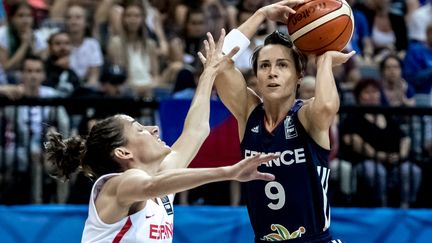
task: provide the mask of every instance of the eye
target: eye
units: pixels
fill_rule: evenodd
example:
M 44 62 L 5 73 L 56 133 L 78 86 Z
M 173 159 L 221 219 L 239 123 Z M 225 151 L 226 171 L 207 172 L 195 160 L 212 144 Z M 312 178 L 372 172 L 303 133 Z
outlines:
M 261 68 L 261 69 L 269 67 L 269 64 L 267 63 L 262 63 L 262 65 L 261 63 L 259 67 Z
M 279 64 L 278 62 L 278 66 L 285 68 L 288 67 L 288 64 L 284 62 L 280 62 Z

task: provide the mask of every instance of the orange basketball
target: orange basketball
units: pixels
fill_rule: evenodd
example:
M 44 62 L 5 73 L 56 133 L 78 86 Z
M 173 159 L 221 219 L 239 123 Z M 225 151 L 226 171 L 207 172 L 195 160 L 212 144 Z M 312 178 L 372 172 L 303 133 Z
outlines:
M 354 28 L 354 18 L 350 5 L 344 0 L 314 0 L 295 7 L 296 14 L 290 14 L 287 25 L 288 31 L 295 46 L 305 54 L 314 54 L 319 55 L 327 51 L 332 50 L 341 51 L 349 42 L 352 36 Z

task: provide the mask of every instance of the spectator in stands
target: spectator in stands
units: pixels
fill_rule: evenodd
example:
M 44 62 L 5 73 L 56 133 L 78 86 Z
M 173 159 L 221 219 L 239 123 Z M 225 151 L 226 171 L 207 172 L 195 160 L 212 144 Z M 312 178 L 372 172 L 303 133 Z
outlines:
M 199 60 L 196 52 L 203 50 L 203 40 L 205 39 L 205 35 L 209 30 L 206 24 L 206 18 L 205 13 L 203 8 L 189 8 L 186 15 L 184 26 L 179 36 L 170 40 L 170 45 L 171 55 L 172 61 L 178 61 L 190 66 L 195 67 L 199 65 Z
M 145 15 L 146 11 L 141 1 L 126 1 L 121 21 L 121 31 L 120 35 L 111 37 L 108 47 L 108 60 L 112 63 L 127 67 L 128 73 L 128 82 L 140 97 L 153 97 L 153 89 L 161 87 L 160 72 L 160 62 L 155 41 L 149 38 L 147 28 L 145 23 L 146 17 Z
M 178 72 L 176 80 L 174 86 L 173 90 L 172 97 L 178 99 L 192 99 L 195 93 L 197 84 L 196 84 L 194 72 L 195 71 L 187 69 L 183 69 Z
M 4 26 L 0 27 L 0 62 L 3 68 L 8 75 L 9 83 L 17 83 L 17 71 L 21 69 L 22 63 L 26 55 L 31 54 L 43 57 L 47 46 L 46 42 L 39 34 L 39 32 L 34 32 L 33 29 L 34 20 L 33 22 L 32 8 L 26 2 L 20 2 L 9 6 L 8 24 Z
M 423 43 L 427 41 L 426 32 L 427 27 L 432 20 L 432 0 L 427 0 L 427 3 L 413 11 L 413 13 L 409 16 L 408 17 L 407 25 L 408 29 L 408 36 L 410 41 L 415 43 L 416 42 L 421 42 Z
M 234 165 L 221 168 L 186 169 L 209 133 L 210 95 L 215 75 L 222 70 L 236 51 L 232 51 L 225 57 L 221 52 L 223 37 L 217 45 L 210 39 L 206 55 L 202 57 L 205 68 L 185 122 L 184 130 L 171 149 L 159 137 L 159 129 L 155 126 L 144 126 L 131 117 L 123 115 L 112 116 L 95 124 L 86 138 L 74 137 L 63 140 L 62 134 L 54 133 L 49 135 L 46 147 L 48 159 L 50 163 L 50 174 L 60 179 L 68 177 L 79 168 L 96 179 L 89 204 L 89 212 L 82 238 L 83 242 L 98 240 L 108 242 L 119 240 L 127 242 L 147 242 L 162 238 L 164 242 L 171 242 L 173 229 L 173 202 L 175 193 L 212 182 L 227 180 L 247 181 L 252 180 L 273 180 L 274 176 L 267 173 L 258 173 L 257 168 L 262 162 L 277 158 L 273 155 L 261 155 L 240 161 Z M 167 230 L 161 231 L 154 231 L 149 228 L 153 224 Z M 126 235 L 121 233 L 125 224 L 131 225 Z
M 395 47 L 397 52 L 402 54 L 401 57 L 403 57 L 404 53 L 408 47 L 408 32 L 406 20 L 410 18 L 411 14 L 419 7 L 419 0 L 391 0 L 389 7 L 389 18 L 391 26 L 394 31 L 395 35 Z
M 350 48 L 356 51 L 357 57 L 362 57 L 362 61 L 366 64 L 371 64 L 373 57 L 374 49 L 371 37 L 371 32 L 368 23 L 367 19 L 364 13 L 355 8 L 354 8 L 356 0 L 348 0 L 348 2 L 352 8 L 355 22 L 354 20 L 355 27 L 353 31 L 353 35 L 350 42 Z
M 381 114 L 373 114 L 369 113 L 361 114 L 349 114 L 341 123 L 340 133 L 342 137 L 340 153 L 341 158 L 353 163 L 353 169 L 356 182 L 356 194 L 354 201 L 360 206 L 395 206 L 408 207 L 414 203 L 421 179 L 421 171 L 418 166 L 409 161 L 409 153 L 411 140 L 401 129 L 399 123 L 391 117 Z M 366 79 L 359 82 L 355 88 L 354 92 L 357 103 L 362 106 L 382 106 L 381 99 L 380 85 L 376 80 L 370 79 Z M 388 201 L 388 189 L 398 189 L 399 193 L 400 203 L 395 205 L 392 200 Z M 393 188 L 388 188 L 389 184 Z M 395 184 L 400 186 L 396 188 Z
M 371 37 L 374 47 L 374 51 L 375 51 L 374 55 L 376 60 L 381 60 L 383 55 L 385 55 L 395 50 L 396 39 L 395 32 L 390 22 L 389 15 L 389 2 L 380 0 L 373 0 L 375 3 L 375 12 L 371 30 Z
M 80 78 L 83 85 L 97 86 L 100 73 L 100 68 L 103 63 L 103 56 L 99 42 L 90 36 L 90 31 L 89 16 L 87 15 L 87 11 L 83 6 L 76 4 L 72 4 L 67 8 L 66 15 L 66 29 L 71 41 L 73 47 L 71 51 L 70 60 L 70 67 L 78 76 Z
M 82 85 L 79 78 L 76 74 L 70 67 L 70 55 L 72 46 L 71 44 L 69 35 L 65 32 L 59 32 L 51 35 L 48 40 L 49 46 L 49 54 L 47 59 L 45 63 L 45 66 L 47 77 L 43 84 L 43 85 L 54 88 L 58 91 L 61 96 L 65 97 L 70 95 L 77 89 Z
M 11 202 L 30 203 L 35 203 L 50 202 L 49 193 L 44 195 L 43 186 L 43 177 L 41 148 L 44 135 L 49 129 L 55 129 L 65 134 L 69 133 L 69 119 L 63 107 L 18 106 L 20 107 L 7 107 L 5 111 L 6 123 L 6 134 L 9 134 L 8 142 L 5 148 L 7 156 L 6 156 L 9 173 L 17 173 L 16 180 L 24 179 L 24 182 L 30 180 L 31 184 L 25 185 L 19 185 L 31 190 L 32 194 L 30 199 L 24 198 L 26 194 L 22 191 L 18 191 L 21 195 L 17 198 L 10 197 Z M 46 77 L 43 60 L 35 56 L 26 56 L 23 62 L 22 75 L 20 82 L 16 88 L 22 92 L 19 96 L 24 97 L 40 98 L 57 97 L 57 92 L 55 89 L 41 85 Z M 27 172 L 31 171 L 31 177 L 27 178 Z M 43 200 L 43 196 L 47 196 L 46 200 Z M 17 167 L 17 171 L 12 170 Z
M 402 77 L 402 61 L 397 55 L 391 54 L 384 57 L 384 58 L 380 63 L 381 82 L 385 96 L 390 106 L 415 106 L 415 100 L 413 97 L 415 93 L 413 87 L 405 81 Z
M 413 43 L 408 50 L 405 57 L 404 62 L 404 69 L 403 67 L 404 74 L 408 82 L 414 87 L 416 95 L 417 100 L 419 105 L 432 105 L 430 99 L 431 99 L 432 81 L 432 19 L 428 25 L 426 29 L 426 42 Z

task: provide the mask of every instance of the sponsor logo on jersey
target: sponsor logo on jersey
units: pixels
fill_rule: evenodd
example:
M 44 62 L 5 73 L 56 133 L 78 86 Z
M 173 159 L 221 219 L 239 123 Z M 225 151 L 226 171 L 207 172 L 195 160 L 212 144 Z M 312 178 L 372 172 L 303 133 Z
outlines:
M 294 138 L 298 136 L 297 131 L 295 127 L 294 123 L 291 117 L 292 116 L 287 116 L 285 120 L 284 121 L 284 125 L 285 137 L 286 139 L 290 139 Z
M 173 235 L 173 223 L 165 222 L 165 224 L 160 225 L 154 224 L 150 224 L 149 230 L 150 228 L 149 237 L 150 239 L 154 239 L 158 240 L 163 239 L 171 239 Z
M 165 209 L 167 213 L 167 215 L 172 215 L 173 213 L 173 209 L 169 200 L 168 196 L 165 196 L 161 198 L 161 200 Z
M 285 150 L 281 152 L 273 152 L 280 157 L 276 158 L 278 159 L 271 160 L 262 164 L 266 165 L 267 167 L 271 167 L 275 166 L 278 167 L 284 165 L 288 165 L 304 163 L 306 162 L 306 160 L 304 148 L 295 148 L 297 149 L 289 150 Z M 265 153 L 256 151 L 248 150 L 246 148 L 244 156 L 245 158 L 255 156 L 253 155 L 262 154 L 260 153 L 267 154 Z

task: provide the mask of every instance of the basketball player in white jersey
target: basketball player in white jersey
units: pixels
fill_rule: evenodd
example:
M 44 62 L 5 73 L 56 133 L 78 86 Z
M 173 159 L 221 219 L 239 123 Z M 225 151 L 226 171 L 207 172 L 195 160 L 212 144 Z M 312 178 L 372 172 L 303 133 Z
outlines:
M 238 49 L 234 48 L 226 57 L 220 53 L 225 34 L 223 29 L 217 45 L 211 37 L 205 44 L 206 56 L 200 55 L 204 65 L 204 70 L 200 78 L 196 93 L 185 121 L 183 132 L 171 148 L 160 140 L 158 126 L 143 126 L 131 117 L 124 115 L 116 115 L 100 121 L 93 126 L 87 138 L 74 137 L 63 140 L 59 133 L 49 133 L 46 148 L 47 157 L 52 166 L 50 171 L 55 177 L 68 179 L 70 174 L 80 168 L 97 179 L 92 189 L 89 205 L 89 211 L 81 242 L 152 242 L 165 243 L 172 242 L 173 234 L 173 201 L 174 193 L 193 188 L 207 183 L 225 180 L 247 181 L 252 180 L 273 180 L 274 176 L 267 173 L 259 173 L 256 168 L 262 162 L 277 158 L 272 155 L 263 155 L 243 160 L 232 166 L 213 168 L 186 169 L 209 133 L 210 96 L 215 77 L 221 72 Z

